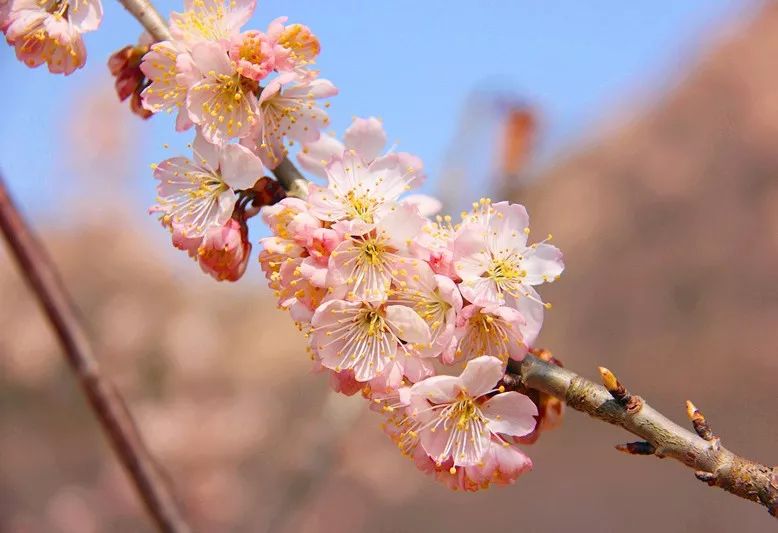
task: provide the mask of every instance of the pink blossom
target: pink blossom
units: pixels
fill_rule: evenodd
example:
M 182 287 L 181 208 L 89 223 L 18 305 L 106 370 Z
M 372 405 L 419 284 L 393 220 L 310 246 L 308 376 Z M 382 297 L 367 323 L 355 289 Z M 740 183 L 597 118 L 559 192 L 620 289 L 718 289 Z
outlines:
M 320 45 L 318 40 L 308 27 L 300 24 L 284 25 L 288 17 L 279 17 L 270 24 L 267 33 L 269 40 L 273 43 L 276 67 L 280 71 L 287 71 L 298 70 L 314 63 L 320 51 Z
M 151 83 L 142 91 L 141 96 L 144 108 L 155 113 L 164 110 L 170 112 L 177 111 L 176 128 L 179 132 L 189 128 L 192 124 L 185 106 L 187 93 L 190 87 L 199 80 L 201 76 L 190 54 L 182 49 L 176 42 L 162 41 L 152 45 L 148 53 L 144 55 L 141 65 L 141 70 Z
M 331 388 L 336 392 L 341 393 L 347 396 L 351 396 L 362 390 L 365 384 L 355 380 L 353 371 L 348 370 L 337 372 L 321 367 L 324 370 L 326 370 L 330 378 L 329 380 Z
M 424 220 L 413 208 L 398 206 L 375 225 L 375 229 L 362 234 L 346 235 L 345 239 L 330 255 L 327 285 L 342 287 L 347 290 L 347 298 L 351 300 L 360 300 L 368 302 L 381 302 L 387 299 L 392 281 L 401 272 L 406 270 L 414 274 L 418 264 L 407 257 L 411 240 L 420 232 Z
M 449 349 L 443 356 L 444 361 L 450 363 L 457 360 L 466 359 L 486 355 L 491 355 L 497 357 L 504 363 L 510 358 L 520 360 L 526 355 L 528 348 L 527 342 L 522 332 L 527 325 L 527 319 L 515 308 L 494 306 L 487 308 L 481 308 L 472 304 L 464 307 L 457 317 L 457 325 L 454 335 L 456 341 L 449 345 Z
M 387 136 L 380 120 L 374 117 L 365 118 L 355 117 L 349 127 L 345 130 L 342 143 L 330 135 L 322 135 L 318 140 L 303 144 L 303 148 L 297 155 L 298 161 L 303 168 L 320 177 L 327 178 L 327 166 L 335 158 L 344 158 L 347 152 L 353 152 L 364 164 L 369 165 L 381 156 L 387 140 Z M 402 152 L 397 153 L 391 152 L 399 167 L 413 173 L 413 185 L 418 186 L 424 179 L 422 160 L 413 155 Z M 435 201 L 426 196 L 420 207 L 432 207 Z
M 99 0 L 78 0 L 74 1 L 62 0 L 14 0 L 3 7 L 3 18 L 0 22 L 0 27 L 5 34 L 7 42 L 15 48 L 17 58 L 32 68 L 47 62 L 50 73 L 69 74 L 84 65 L 86 60 L 86 52 L 81 35 L 86 32 L 93 31 L 99 26 L 102 18 L 102 7 Z
M 397 305 L 382 305 L 376 306 L 362 302 L 351 302 L 343 300 L 331 300 L 322 304 L 315 312 L 311 322 L 312 327 L 311 346 L 322 365 L 335 371 L 353 370 L 355 379 L 360 382 L 369 381 L 377 376 L 395 359 L 398 352 L 406 349 L 405 343 L 428 343 L 430 335 L 428 326 L 411 308 Z
M 333 158 L 327 166 L 328 186 L 325 188 L 314 185 L 309 186 L 309 201 L 311 214 L 325 221 L 352 221 L 350 232 L 355 233 L 367 231 L 382 218 L 398 208 L 396 202 L 400 195 L 410 189 L 416 178 L 415 170 L 404 166 L 396 154 L 390 154 L 374 160 L 368 164 L 353 150 L 349 150 L 340 157 Z
M 255 81 L 240 75 L 231 61 L 223 44 L 212 42 L 199 42 L 192 47 L 192 57 L 197 68 L 203 75 L 202 79 L 191 86 L 187 94 L 186 107 L 191 121 L 198 125 L 206 141 L 216 144 L 221 144 L 234 137 L 242 138 L 249 135 L 257 123 L 259 110 L 256 95 L 257 85 Z
M 285 137 L 291 142 L 297 141 L 303 143 L 311 142 L 319 138 L 320 130 L 330 122 L 325 110 L 317 106 L 316 100 L 331 97 L 337 94 L 337 90 L 333 84 L 327 80 L 300 76 L 294 73 L 286 73 L 274 79 L 263 89 L 259 98 L 259 111 L 261 119 L 248 142 L 255 146 L 264 164 L 269 168 L 274 168 L 287 156 L 287 150 L 284 144 Z
M 558 248 L 544 243 L 538 243 L 528 246 L 529 221 L 526 210 L 521 205 L 502 202 L 493 205 L 487 200 L 483 200 L 474 212 L 466 218 L 454 244 L 454 262 L 457 274 L 462 280 L 460 287 L 463 296 L 472 303 L 481 306 L 500 305 L 534 297 L 530 287 L 555 280 L 563 271 L 562 255 Z
M 177 224 L 171 224 L 172 244 L 178 249 L 187 252 L 190 258 L 197 259 L 198 255 L 198 250 L 203 241 L 203 237 L 188 237 L 184 232 L 181 226 Z
M 420 261 L 415 261 L 412 268 L 405 268 L 397 274 L 394 285 L 389 296 L 389 303 L 405 305 L 413 308 L 429 326 L 431 334 L 430 345 L 419 348 L 419 354 L 428 357 L 434 357 L 448 349 L 452 341 L 455 329 L 457 314 L 461 311 L 463 303 L 458 288 L 452 280 L 444 276 L 436 275 L 427 264 Z M 411 379 L 415 382 L 419 379 Z
M 190 47 L 201 41 L 213 41 L 228 40 L 237 35 L 242 27 L 252 16 L 256 6 L 256 0 L 184 0 L 185 11 L 181 13 L 175 12 L 171 14 L 170 29 L 175 39 Z
M 232 40 L 229 50 L 229 58 L 236 63 L 236 70 L 240 75 L 258 82 L 267 76 L 275 67 L 275 58 L 272 46 L 267 36 L 261 32 L 253 30 L 242 33 Z
M 223 226 L 231 216 L 237 198 L 235 190 L 248 189 L 261 177 L 263 170 L 259 159 L 244 147 L 234 144 L 218 147 L 207 143 L 198 134 L 193 145 L 194 160 L 178 157 L 170 158 L 154 166 L 154 175 L 158 180 L 158 211 L 163 212 L 163 223 L 176 225 L 186 237 L 203 237 L 210 228 Z
M 236 281 L 242 277 L 246 267 L 251 249 L 246 227 L 232 217 L 223 226 L 210 228 L 203 238 L 202 243 L 198 249 L 198 261 L 201 269 L 219 281 Z
M 417 453 L 416 463 L 420 470 L 434 475 L 436 480 L 453 490 L 462 490 L 470 492 L 486 489 L 492 484 L 501 485 L 513 484 L 520 475 L 532 468 L 532 463 L 529 457 L 515 447 L 506 445 L 502 442 L 493 439 L 481 463 L 463 467 L 455 467 L 452 458 L 438 465 L 430 457 L 426 460 Z
M 488 453 L 493 439 L 502 440 L 500 435 L 519 436 L 529 434 L 535 426 L 536 406 L 528 397 L 517 392 L 501 392 L 491 397 L 486 396 L 499 391 L 496 387 L 503 374 L 503 363 L 495 357 L 484 356 L 469 361 L 460 376 L 433 376 L 412 386 L 410 390 L 412 399 L 410 414 L 419 426 L 414 430 L 419 436 L 421 445 L 429 456 L 438 464 L 451 459 L 454 466 L 469 466 L 482 464 Z
M 332 253 L 343 240 L 342 235 L 332 229 L 324 228 L 317 228 L 310 233 L 310 237 L 306 243 L 306 250 L 309 255 L 303 261 L 300 266 L 301 274 L 313 284 L 319 287 L 327 287 L 327 281 L 329 260 Z
M 455 281 L 460 281 L 454 269 L 453 258 L 453 247 L 458 230 L 451 223 L 451 216 L 445 216 L 437 216 L 435 221 L 428 221 L 419 237 L 414 243 L 414 253 L 425 260 L 436 274 L 444 275 Z

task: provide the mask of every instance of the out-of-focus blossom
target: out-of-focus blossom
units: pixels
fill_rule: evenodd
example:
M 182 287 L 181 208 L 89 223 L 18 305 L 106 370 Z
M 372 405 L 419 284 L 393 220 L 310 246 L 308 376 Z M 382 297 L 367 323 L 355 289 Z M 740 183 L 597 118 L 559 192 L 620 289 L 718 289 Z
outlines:
M 47 63 L 49 71 L 53 73 L 69 74 L 84 65 L 86 60 L 86 51 L 82 38 L 83 33 L 96 30 L 102 19 L 102 8 L 100 0 L 11 0 L 1 10 L 0 27 L 5 34 L 7 42 L 15 48 L 17 58 L 31 68 Z
M 203 237 L 211 228 L 223 226 L 231 216 L 237 199 L 235 191 L 251 188 L 262 175 L 263 169 L 257 157 L 244 147 L 234 144 L 218 147 L 207 143 L 198 134 L 193 145 L 194 159 L 176 157 L 165 160 L 154 167 L 154 175 L 158 180 L 158 204 L 154 210 L 162 213 L 163 224 L 176 226 L 184 237 Z

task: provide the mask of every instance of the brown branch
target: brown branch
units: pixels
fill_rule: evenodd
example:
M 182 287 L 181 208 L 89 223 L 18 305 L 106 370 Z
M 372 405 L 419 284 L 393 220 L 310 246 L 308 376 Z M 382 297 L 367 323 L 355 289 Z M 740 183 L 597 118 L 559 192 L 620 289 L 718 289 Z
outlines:
M 117 0 L 122 4 L 156 41 L 172 40 L 172 37 L 165 21 L 159 13 L 148 0 Z
M 69 366 L 77 378 L 98 421 L 147 509 L 160 531 L 179 533 L 190 531 L 161 472 L 149 453 L 121 395 L 111 382 L 101 373 L 87 337 L 77 318 L 77 314 L 53 265 L 42 246 L 33 235 L 12 201 L 3 180 L 0 175 L 0 227 L 25 279 L 35 294 L 58 338 Z
M 629 394 L 610 371 L 602 368 L 601 373 L 608 388 L 594 383 L 568 370 L 544 361 L 528 354 L 522 362 L 510 362 L 508 371 L 514 380 L 519 380 L 525 387 L 543 392 L 563 401 L 572 408 L 614 425 L 619 426 L 646 441 L 616 446 L 620 450 L 635 454 L 652 454 L 658 457 L 671 457 L 693 469 L 696 477 L 711 486 L 716 486 L 738 496 L 764 505 L 772 516 L 778 516 L 778 467 L 772 468 L 738 456 L 720 445 L 719 439 L 714 437 L 704 418 L 692 404 L 689 408 L 689 415 L 693 422 L 696 433 L 684 429 L 658 412 L 638 397 Z M 638 398 L 639 402 L 629 404 L 628 398 Z
M 289 195 L 304 199 L 307 195 L 307 185 L 308 181 L 288 158 L 285 158 L 273 171 L 280 184 L 285 188 Z

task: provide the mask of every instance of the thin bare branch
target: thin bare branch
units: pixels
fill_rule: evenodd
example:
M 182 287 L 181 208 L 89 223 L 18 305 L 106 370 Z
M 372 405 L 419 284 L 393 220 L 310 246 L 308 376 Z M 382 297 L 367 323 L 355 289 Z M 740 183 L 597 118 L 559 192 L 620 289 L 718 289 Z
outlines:
M 718 438 L 714 438 L 701 414 L 692 404 L 689 416 L 697 420 L 694 433 L 679 426 L 654 409 L 637 396 L 630 395 L 610 371 L 601 368 L 601 375 L 608 388 L 594 383 L 568 370 L 544 361 L 530 354 L 521 362 L 510 362 L 508 372 L 525 387 L 537 390 L 558 398 L 574 409 L 587 413 L 596 418 L 621 427 L 646 441 L 618 446 L 621 451 L 645 456 L 653 447 L 652 454 L 658 457 L 671 457 L 693 469 L 697 478 L 712 486 L 716 486 L 738 496 L 764 505 L 772 516 L 778 515 L 778 467 L 770 467 L 738 456 L 722 446 Z M 639 403 L 629 402 L 628 398 L 639 398 Z
M 55 332 L 61 345 L 70 368 L 77 378 L 93 412 L 147 509 L 160 531 L 176 533 L 182 533 L 190 531 L 164 477 L 148 451 L 134 421 L 117 389 L 101 372 L 88 339 L 79 321 L 74 307 L 51 261 L 21 216 L 11 199 L 3 180 L 0 175 L 0 227 L 25 279 L 35 294 Z
M 165 21 L 159 13 L 148 0 L 117 0 L 122 4 L 156 41 L 161 41 L 170 40 L 172 37 Z

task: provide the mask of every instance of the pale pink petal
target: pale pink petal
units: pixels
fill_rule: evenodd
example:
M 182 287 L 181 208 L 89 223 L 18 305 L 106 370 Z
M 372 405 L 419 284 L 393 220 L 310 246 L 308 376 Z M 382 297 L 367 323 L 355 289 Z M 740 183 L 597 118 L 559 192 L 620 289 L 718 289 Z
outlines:
M 485 402 L 481 407 L 481 411 L 488 420 L 489 430 L 494 433 L 516 436 L 526 435 L 534 430 L 538 411 L 536 406 L 529 397 L 514 391 L 510 391 L 496 395 Z
M 341 157 L 344 151 L 344 145 L 332 135 L 326 134 L 322 134 L 317 141 L 304 144 L 301 151 L 298 152 L 297 159 L 302 168 L 321 178 L 327 178 L 326 167 L 333 157 Z
M 409 307 L 397 305 L 390 305 L 386 307 L 386 317 L 389 325 L 398 338 L 409 343 L 422 344 L 430 343 L 430 330 L 427 324 L 414 310 Z
M 224 182 L 232 188 L 236 190 L 242 190 L 251 188 L 263 175 L 263 168 L 259 158 L 248 149 L 238 144 L 229 144 L 224 146 L 221 157 L 221 172 Z
M 529 217 L 524 206 L 517 204 L 513 204 L 506 202 L 500 202 L 492 205 L 496 215 L 491 217 L 490 230 L 495 233 L 494 240 L 492 245 L 495 250 L 521 250 L 526 246 L 527 236 L 525 229 L 529 227 Z
M 517 310 L 522 314 L 524 321 L 520 328 L 525 344 L 530 347 L 534 345 L 542 327 L 544 316 L 545 307 L 540 301 L 540 297 L 536 291 L 531 287 L 527 287 L 525 292 L 529 293 L 529 297 L 525 296 L 519 297 L 516 302 Z
M 532 285 L 537 285 L 546 282 L 554 281 L 564 271 L 564 263 L 562 257 L 562 253 L 557 247 L 547 244 L 540 243 L 533 246 L 526 252 L 526 258 L 522 265 L 527 273 L 525 279 L 526 283 Z
M 230 63 L 225 44 L 218 42 L 203 41 L 197 43 L 192 47 L 191 54 L 192 59 L 198 70 L 204 74 L 211 72 L 216 74 L 229 75 L 233 75 L 233 69 Z
M 195 162 L 214 173 L 218 172 L 220 167 L 220 147 L 209 142 L 204 138 L 198 128 L 198 130 L 192 145 L 193 154 L 195 158 Z
M 377 158 L 387 141 L 387 136 L 380 121 L 376 117 L 363 118 L 355 117 L 351 125 L 346 130 L 343 138 L 347 148 L 356 150 L 364 161 L 371 161 Z
M 442 209 L 442 203 L 437 199 L 431 196 L 422 194 L 414 194 L 404 197 L 400 203 L 415 206 L 418 210 L 422 216 L 429 217 L 435 215 Z
M 450 402 L 455 400 L 461 390 L 461 383 L 459 378 L 454 376 L 441 375 L 431 377 L 417 383 L 411 387 L 411 392 L 413 396 L 432 402 L 434 404 L 441 404 Z
M 469 361 L 459 378 L 463 390 L 467 392 L 471 397 L 478 397 L 485 394 L 494 389 L 497 383 L 504 374 L 504 363 L 497 358 L 487 355 L 478 357 Z
M 99 26 L 103 16 L 103 10 L 100 0 L 77 0 L 69 4 L 69 8 L 67 13 L 67 17 L 71 24 L 80 32 L 95 31 Z

